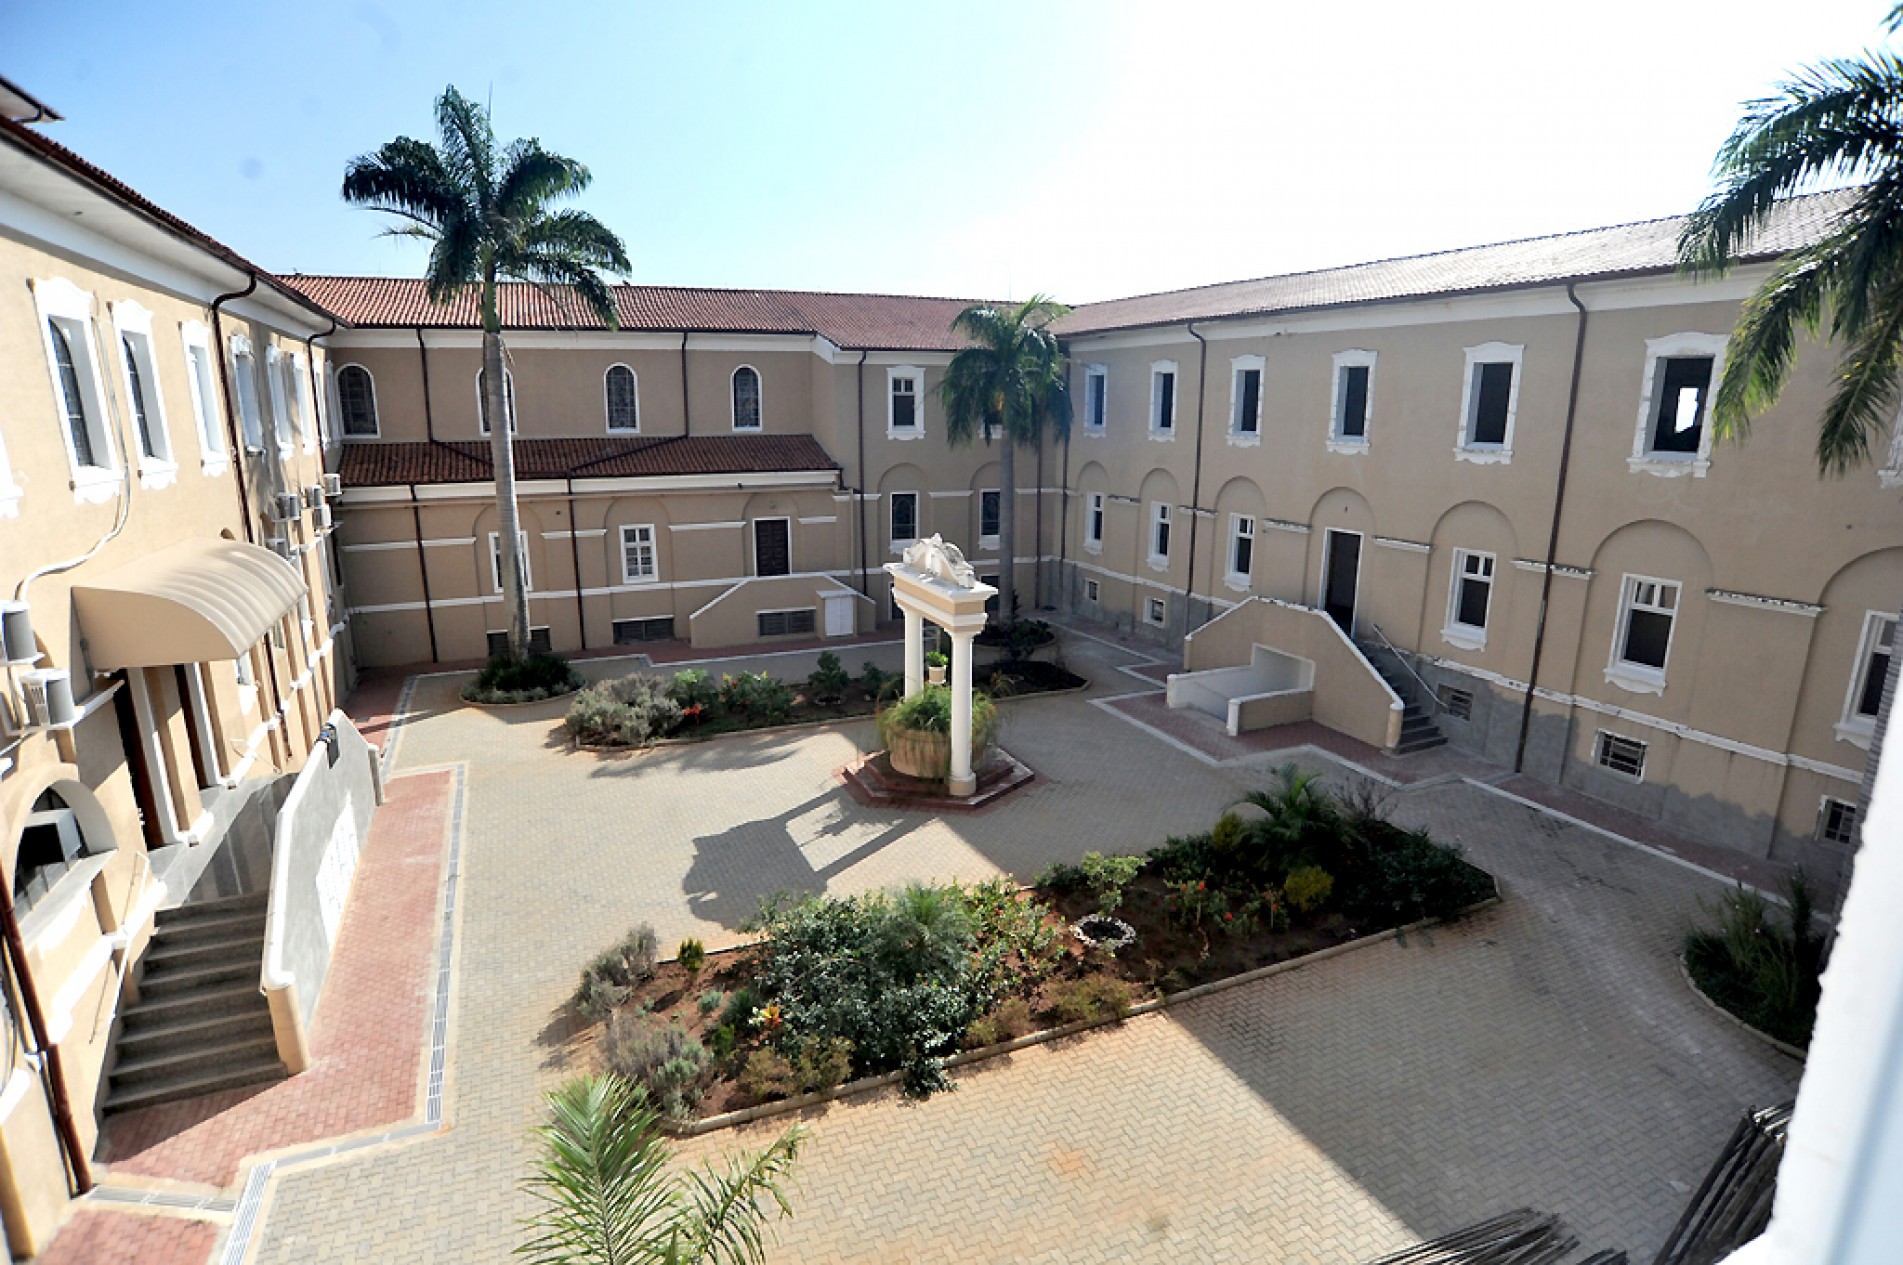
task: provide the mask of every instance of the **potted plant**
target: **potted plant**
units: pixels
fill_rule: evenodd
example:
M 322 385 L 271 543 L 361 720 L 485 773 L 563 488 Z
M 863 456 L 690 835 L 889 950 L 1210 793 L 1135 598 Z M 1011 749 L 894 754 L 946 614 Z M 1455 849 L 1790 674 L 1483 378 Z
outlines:
M 937 651 L 930 651 L 924 657 L 929 684 L 941 685 L 945 683 L 948 658 L 944 653 Z
M 950 689 L 942 685 L 926 685 L 916 694 L 898 701 L 880 713 L 877 724 L 892 768 L 900 774 L 929 781 L 944 781 L 950 775 L 950 737 L 952 702 Z M 984 768 L 996 730 L 996 709 L 990 698 L 974 693 L 972 704 L 972 766 L 975 771 Z

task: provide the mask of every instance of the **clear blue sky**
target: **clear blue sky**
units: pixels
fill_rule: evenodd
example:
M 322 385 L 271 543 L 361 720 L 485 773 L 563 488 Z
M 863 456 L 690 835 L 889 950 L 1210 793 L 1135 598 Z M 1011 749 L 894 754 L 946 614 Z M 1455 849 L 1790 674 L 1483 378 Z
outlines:
M 1688 210 L 1706 190 L 1710 158 L 1747 99 L 1802 63 L 1872 44 L 1889 0 L 1603 0 L 1599 3 L 1173 3 L 1065 2 L 532 4 L 387 2 L 34 4 L 0 4 L 0 70 L 68 116 L 48 133 L 263 265 L 279 271 L 416 273 L 422 248 L 377 238 L 377 217 L 342 205 L 336 191 L 345 161 L 399 133 L 432 137 L 430 103 L 447 82 L 492 101 L 501 136 L 532 135 L 591 166 L 596 182 L 581 202 L 625 238 L 640 282 L 1016 297 L 1041 289 L 1073 302 L 1647 218 Z

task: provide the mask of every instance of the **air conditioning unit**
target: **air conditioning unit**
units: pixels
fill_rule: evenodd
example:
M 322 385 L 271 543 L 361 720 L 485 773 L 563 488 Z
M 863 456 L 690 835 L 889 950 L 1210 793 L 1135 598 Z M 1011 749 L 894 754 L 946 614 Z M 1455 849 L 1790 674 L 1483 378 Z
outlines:
M 284 536 L 272 536 L 267 539 L 266 544 L 274 552 L 288 561 L 293 558 L 293 550 L 289 539 Z
M 311 512 L 313 528 L 318 531 L 325 531 L 330 529 L 332 525 L 332 513 L 329 505 L 320 503 L 312 507 Z
M 0 602 L 0 659 L 15 666 L 33 663 L 40 658 L 28 604 L 20 601 Z
M 340 473 L 327 473 L 322 476 L 322 486 L 326 497 L 330 499 L 336 499 L 341 497 L 344 492 Z
M 273 501 L 272 521 L 278 523 L 289 523 L 297 521 L 302 515 L 302 502 L 296 492 L 285 492 L 276 494 Z
M 78 717 L 71 686 L 70 672 L 65 669 L 37 669 L 20 674 L 30 724 L 38 727 L 62 729 L 71 728 L 77 721 Z
M 325 488 L 320 484 L 311 484 L 304 489 L 304 504 L 308 509 L 315 510 L 321 506 L 325 499 Z

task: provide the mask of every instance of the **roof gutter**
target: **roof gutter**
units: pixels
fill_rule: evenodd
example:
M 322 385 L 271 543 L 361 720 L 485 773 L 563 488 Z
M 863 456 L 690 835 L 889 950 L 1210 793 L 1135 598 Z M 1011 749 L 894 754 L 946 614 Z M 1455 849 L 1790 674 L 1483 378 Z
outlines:
M 210 306 L 215 357 L 218 365 L 223 392 L 228 446 L 240 504 L 241 517 L 246 543 L 256 544 L 256 532 L 253 522 L 245 469 L 247 454 L 238 424 L 227 350 L 222 332 L 221 308 L 227 302 L 246 297 L 256 290 L 259 275 L 253 271 L 248 273 L 248 284 L 242 289 L 217 295 Z
M 1566 285 L 1566 297 L 1578 312 L 1578 318 L 1561 452 L 1554 492 L 1554 505 L 1544 563 L 1532 658 L 1522 708 L 1514 762 L 1515 774 L 1523 772 L 1539 672 L 1542 660 L 1549 605 L 1575 425 L 1589 315 L 1588 310 L 1578 298 L 1574 282 Z
M 1206 404 L 1207 341 L 1195 328 L 1195 321 L 1186 323 L 1186 331 L 1199 342 L 1198 399 L 1193 466 L 1186 582 L 1186 632 L 1193 631 L 1195 574 L 1200 508 L 1200 482 L 1202 470 Z

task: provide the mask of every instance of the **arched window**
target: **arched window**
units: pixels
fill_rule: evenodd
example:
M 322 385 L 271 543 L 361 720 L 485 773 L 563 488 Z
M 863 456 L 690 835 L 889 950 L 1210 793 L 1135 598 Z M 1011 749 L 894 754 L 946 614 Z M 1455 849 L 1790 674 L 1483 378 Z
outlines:
M 733 408 L 733 426 L 735 430 L 761 430 L 761 380 L 757 370 L 744 365 L 735 370 L 732 380 Z
M 513 373 L 504 367 L 504 410 L 507 416 L 509 432 L 513 434 L 518 430 L 516 406 L 513 384 Z M 480 432 L 486 435 L 492 433 L 488 414 L 488 399 L 486 391 L 486 369 L 479 369 L 477 379 Z
M 343 421 L 343 434 L 348 437 L 376 437 L 380 433 L 373 378 L 363 366 L 353 364 L 344 366 L 336 372 L 337 398 Z
M 607 417 L 607 426 L 610 432 L 639 432 L 638 402 L 638 386 L 636 376 L 628 366 L 616 364 L 607 371 L 605 382 Z
M 22 830 L 16 859 L 13 886 L 13 900 L 16 910 L 23 913 L 51 890 L 85 851 L 77 819 L 64 800 L 55 791 L 47 790 L 35 801 Z
M 99 464 L 94 458 L 91 432 L 76 364 L 67 334 L 58 320 L 49 318 L 47 322 L 61 393 L 63 410 L 73 449 L 75 463 L 80 466 L 93 466 Z

